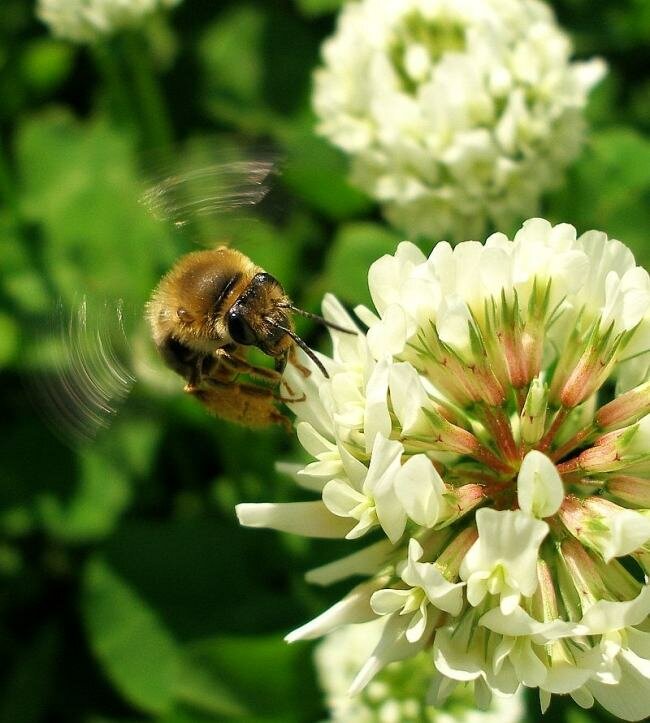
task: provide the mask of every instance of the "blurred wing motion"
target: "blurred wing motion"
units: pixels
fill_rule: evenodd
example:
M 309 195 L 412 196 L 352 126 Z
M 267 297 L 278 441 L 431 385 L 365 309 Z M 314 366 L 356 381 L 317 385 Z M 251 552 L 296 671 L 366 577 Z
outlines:
M 265 182 L 275 166 L 271 161 L 236 161 L 220 165 L 215 164 L 179 172 L 164 178 L 147 190 L 141 198 L 143 204 L 156 219 L 163 220 L 170 220 L 178 227 L 186 226 L 193 218 L 256 205 L 267 195 L 269 188 Z
M 31 378 L 31 385 L 38 403 L 55 434 L 67 443 L 82 444 L 93 439 L 101 429 L 107 427 L 130 391 L 136 380 L 131 368 L 129 344 L 125 333 L 122 309 L 119 303 L 94 306 L 85 297 L 72 313 L 59 304 L 52 320 L 52 327 L 49 334 L 52 343 L 43 345 L 38 361 L 42 371 Z
M 279 156 L 266 149 L 256 148 L 251 154 L 235 146 L 204 139 L 195 139 L 193 143 L 174 153 L 172 157 L 147 162 L 150 184 L 141 197 L 141 203 L 155 219 L 168 222 L 177 228 L 187 231 L 194 243 L 214 245 L 221 235 L 229 235 L 236 224 L 252 220 L 250 212 L 266 198 L 272 187 L 272 176 L 278 172 Z

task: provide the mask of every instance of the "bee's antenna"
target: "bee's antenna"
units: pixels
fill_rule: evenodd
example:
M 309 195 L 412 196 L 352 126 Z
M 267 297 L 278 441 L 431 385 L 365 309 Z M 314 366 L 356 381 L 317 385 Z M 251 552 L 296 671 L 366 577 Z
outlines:
M 322 363 L 315 354 L 303 340 L 290 329 L 268 319 L 267 319 L 272 325 L 289 335 L 294 342 L 303 350 L 316 365 L 322 373 L 326 379 L 330 378 L 326 369 Z
M 328 327 L 344 333 L 356 335 L 358 331 L 345 328 L 327 320 L 321 316 L 294 306 L 291 304 L 287 304 L 282 306 L 297 314 L 318 322 Z

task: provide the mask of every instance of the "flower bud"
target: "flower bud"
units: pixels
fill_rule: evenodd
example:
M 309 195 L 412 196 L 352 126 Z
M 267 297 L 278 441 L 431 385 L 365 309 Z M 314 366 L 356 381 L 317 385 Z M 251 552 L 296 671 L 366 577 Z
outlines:
M 621 428 L 632 424 L 646 415 L 650 414 L 650 380 L 627 392 L 600 408 L 596 414 L 596 422 L 601 429 L 607 431 Z
M 567 495 L 558 513 L 563 523 L 582 544 L 598 552 L 606 562 L 631 553 L 646 543 L 650 538 L 650 520 L 639 513 L 598 497 L 589 497 L 582 501 Z
M 650 479 L 643 478 L 630 475 L 618 475 L 607 480 L 607 490 L 609 494 L 619 500 L 640 508 L 650 508 Z
M 478 531 L 474 525 L 470 525 L 458 533 L 455 537 L 439 556 L 436 561 L 436 565 L 449 581 L 458 579 L 461 564 L 467 553 L 478 537 Z
M 617 342 L 611 342 L 611 329 L 601 335 L 596 335 L 587 347 L 566 382 L 560 394 L 560 402 L 565 408 L 572 409 L 577 406 L 590 396 L 600 387 L 610 374 L 616 358 L 615 352 L 617 348 Z
M 597 474 L 622 470 L 633 466 L 650 462 L 650 415 L 646 415 L 640 422 L 622 429 L 610 432 L 602 436 L 595 441 L 594 446 L 583 451 L 579 456 L 558 465 L 558 469 L 561 474 L 570 474 L 577 471 L 588 474 Z
M 471 456 L 498 471 L 511 471 L 510 466 L 499 459 L 488 449 L 481 444 L 475 435 L 463 428 L 450 423 L 437 412 L 431 409 L 422 410 L 431 424 L 432 430 L 430 439 L 424 442 L 424 446 L 433 449 L 452 452 L 458 454 Z
M 641 461 L 640 457 L 647 457 L 650 453 L 650 415 L 645 415 L 639 422 L 624 429 L 622 434 L 616 439 L 617 450 L 621 459 Z
M 555 587 L 554 579 L 548 564 L 545 560 L 540 558 L 537 564 L 538 588 L 533 599 L 534 604 L 539 602 L 540 609 L 539 613 L 542 620 L 548 622 L 557 619 L 559 615 L 558 610 L 557 595 Z
M 595 560 L 576 539 L 566 539 L 561 543 L 560 554 L 579 597 L 581 606 L 584 609 L 589 607 L 602 597 L 605 592 L 601 575 Z M 577 510 L 575 508 L 571 510 L 571 515 L 575 514 Z M 563 522 L 569 526 L 563 517 Z
M 521 436 L 523 441 L 529 445 L 534 445 L 542 438 L 545 428 L 548 397 L 548 386 L 537 378 L 532 381 L 529 389 L 521 416 Z

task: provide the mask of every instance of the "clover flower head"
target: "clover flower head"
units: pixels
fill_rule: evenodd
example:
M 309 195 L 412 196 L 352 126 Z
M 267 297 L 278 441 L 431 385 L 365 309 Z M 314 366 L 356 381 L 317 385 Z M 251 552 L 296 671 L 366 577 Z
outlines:
M 605 72 L 602 61 L 571 62 L 571 43 L 558 26 L 549 7 L 539 0 L 361 0 L 344 5 L 335 34 L 323 45 L 323 66 L 316 71 L 313 102 L 318 119 L 317 131 L 352 157 L 352 181 L 383 205 L 387 219 L 411 235 L 450 236 L 456 240 L 480 235 L 489 227 L 509 228 L 535 211 L 541 194 L 557 182 L 566 166 L 578 155 L 584 132 L 582 113 L 589 91 Z
M 180 0 L 38 0 L 37 15 L 51 30 L 54 35 L 78 43 L 92 43 L 119 30 L 136 26 L 146 17 L 159 10 L 172 7 L 180 2 Z
M 439 704 L 457 684 L 472 685 L 479 705 L 486 706 L 493 694 L 511 696 L 523 686 L 537 688 L 544 710 L 553 694 L 569 694 L 585 708 L 597 701 L 623 720 L 639 720 L 650 715 L 650 585 L 650 378 L 650 278 L 623 244 L 593 230 L 578 237 L 573 226 L 531 218 L 512 239 L 494 233 L 485 243 L 437 244 L 427 259 L 413 244 L 401 243 L 394 254 L 377 259 L 368 272 L 375 311 L 360 306 L 354 311 L 368 330 L 355 336 L 333 331 L 333 357 L 321 356 L 330 379 L 289 368 L 287 382 L 305 400 L 294 404 L 299 440 L 313 460 L 300 469 L 296 479 L 318 497 L 308 502 L 237 506 L 240 522 L 318 537 L 347 538 L 354 547 L 348 556 L 308 572 L 308 581 L 324 585 L 358 575 L 365 578 L 338 603 L 288 636 L 289 641 L 318 637 L 338 627 L 379 619 L 384 621 L 375 647 L 352 681 L 350 692 L 359 695 L 388 664 L 427 653 L 435 666 L 431 694 Z M 333 296 L 325 296 L 323 315 L 347 329 L 355 323 Z

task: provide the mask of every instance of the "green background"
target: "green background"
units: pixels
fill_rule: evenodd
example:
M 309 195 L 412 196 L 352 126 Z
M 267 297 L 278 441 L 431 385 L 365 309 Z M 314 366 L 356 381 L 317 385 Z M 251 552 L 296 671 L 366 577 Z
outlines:
M 373 259 L 394 248 L 400 234 L 384 224 L 374 204 L 346 185 L 346 160 L 315 136 L 309 102 L 311 76 L 322 40 L 332 31 L 340 0 L 273 0 L 221 2 L 185 0 L 168 19 L 153 18 L 141 33 L 127 33 L 90 48 L 52 39 L 27 0 L 2 0 L 0 7 L 0 375 L 3 408 L 0 453 L 0 722 L 31 723 L 46 721 L 199 723 L 216 720 L 310 722 L 326 717 L 307 644 L 285 645 L 282 636 L 335 601 L 346 588 L 323 589 L 306 585 L 303 572 L 340 554 L 343 545 L 239 528 L 233 512 L 237 502 L 305 499 L 288 478 L 275 471 L 275 461 L 304 459 L 294 439 L 280 430 L 250 431 L 215 420 L 181 392 L 182 382 L 157 367 L 140 311 L 153 286 L 178 255 L 193 248 L 193 233 L 178 233 L 148 217 L 138 201 L 154 149 L 166 148 L 168 158 L 200 137 L 221 134 L 284 159 L 267 215 L 246 222 L 227 216 L 196 234 L 225 233 L 242 238 L 256 261 L 280 279 L 297 303 L 316 312 L 323 292 L 334 291 L 349 307 L 368 300 L 365 271 Z M 650 78 L 650 4 L 645 0 L 559 0 L 553 3 L 563 25 L 574 35 L 577 57 L 603 56 L 609 64 L 609 77 L 594 91 L 588 114 L 593 129 L 587 147 L 562 188 L 545 200 L 544 216 L 585 229 L 599 228 L 631 245 L 641 262 L 650 260 L 647 216 L 650 185 Z M 88 300 L 88 331 L 76 341 L 92 350 L 93 333 L 103 335 L 139 379 L 111 426 L 91 440 L 68 444 L 73 433 L 94 431 L 84 414 L 74 424 L 38 401 L 55 392 L 72 354 L 63 343 L 84 295 Z M 584 713 L 562 700 L 554 702 L 548 715 L 576 723 L 608 718 L 596 710 Z M 329 348 L 323 332 L 301 322 L 299 329 L 315 347 Z M 124 308 L 129 346 L 119 338 L 114 322 L 117 299 Z M 535 697 L 530 698 L 530 720 L 537 718 Z

